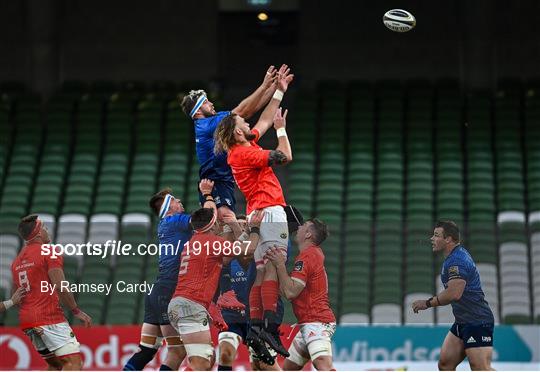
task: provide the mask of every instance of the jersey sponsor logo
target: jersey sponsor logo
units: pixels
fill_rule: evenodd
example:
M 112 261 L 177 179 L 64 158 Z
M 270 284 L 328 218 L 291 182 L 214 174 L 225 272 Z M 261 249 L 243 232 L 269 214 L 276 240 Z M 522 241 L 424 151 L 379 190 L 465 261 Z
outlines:
M 482 336 L 482 342 L 491 342 L 492 340 L 493 339 L 489 336 Z
M 242 271 L 238 271 L 237 273 L 236 271 L 236 276 L 240 277 L 245 275 L 246 274 Z
M 449 266 L 448 272 L 449 276 L 460 276 L 459 269 L 459 267 L 457 266 L 451 266 L 450 268 Z
M 303 269 L 303 261 L 296 261 L 294 267 L 294 271 L 302 271 Z
M 5 343 L 7 348 L 11 350 L 17 354 L 17 361 L 15 365 L 14 364 L 14 369 L 29 369 L 31 362 L 31 356 L 30 351 L 24 341 L 18 337 L 14 335 L 7 335 L 2 334 L 4 335 L 0 335 L 0 346 Z
M 476 343 L 476 341 L 472 335 L 467 341 L 467 344 L 474 343 Z

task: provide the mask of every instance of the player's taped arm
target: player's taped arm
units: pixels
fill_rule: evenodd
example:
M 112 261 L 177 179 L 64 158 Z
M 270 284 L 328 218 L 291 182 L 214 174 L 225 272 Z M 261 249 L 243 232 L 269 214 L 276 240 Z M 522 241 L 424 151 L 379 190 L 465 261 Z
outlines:
M 305 287 L 305 283 L 301 283 L 299 280 L 294 280 L 290 277 L 284 264 L 280 264 L 276 266 L 279 283 L 280 291 L 285 298 L 290 301 L 296 298 L 302 291 Z
M 253 129 L 257 129 L 259 133 L 259 139 L 273 126 L 274 116 L 281 103 L 281 99 L 277 99 L 274 95 L 260 116 L 259 120 L 256 124 Z
M 271 151 L 269 161 L 269 166 L 276 165 L 281 165 L 286 164 L 292 161 L 292 150 L 287 136 L 278 136 L 278 145 L 276 150 Z
M 448 281 L 448 287 L 437 295 L 437 296 L 430 299 L 428 301 L 431 306 L 428 307 L 446 306 L 452 302 L 460 300 L 463 293 L 467 282 L 463 279 L 457 278 Z
M 52 268 L 48 270 L 48 275 L 51 282 L 57 289 L 58 294 L 62 304 L 72 311 L 79 309 L 73 295 L 68 288 L 62 287 L 62 282 L 65 282 L 65 276 L 63 270 L 57 267 L 56 268 Z

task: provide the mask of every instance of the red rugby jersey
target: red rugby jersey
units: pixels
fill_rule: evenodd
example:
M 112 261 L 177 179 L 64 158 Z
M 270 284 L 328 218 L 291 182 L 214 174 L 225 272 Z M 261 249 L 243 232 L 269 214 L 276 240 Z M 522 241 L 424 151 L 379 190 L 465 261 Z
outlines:
M 244 146 L 236 145 L 232 147 L 228 154 L 227 160 L 232 170 L 233 175 L 238 186 L 246 198 L 247 204 L 247 214 L 249 214 L 254 210 L 277 205 L 285 206 L 286 204 L 282 189 L 279 181 L 275 175 L 272 168 L 268 164 L 270 150 L 265 150 L 256 143 L 259 139 L 259 131 L 255 129 L 251 131 L 256 135 L 256 139 L 250 142 L 251 146 Z
M 48 271 L 53 268 L 63 268 L 63 258 L 59 256 L 54 259 L 47 255 L 41 255 L 41 244 L 37 243 L 33 243 L 24 247 L 19 254 L 14 260 L 11 267 L 13 280 L 16 287 L 25 287 L 27 292 L 20 304 L 19 315 L 20 327 L 23 329 L 45 325 L 57 324 L 66 321 L 59 301 L 59 297 L 57 293 L 58 288 L 51 294 L 49 286 L 42 288 L 42 283 L 46 283 L 52 285 L 48 275 Z
M 328 288 L 328 281 L 327 274 L 324 267 L 324 255 L 321 248 L 317 246 L 310 246 L 301 251 L 295 261 L 294 269 L 291 274 L 291 278 L 306 285 L 301 293 L 294 299 L 292 300 L 293 310 L 300 324 L 317 322 L 326 323 L 335 322 L 335 317 L 329 305 Z
M 209 306 L 217 290 L 221 273 L 223 256 L 225 256 L 223 249 L 225 240 L 222 238 L 210 232 L 195 233 L 190 240 L 188 245 L 184 247 L 182 253 L 177 286 L 173 297 L 180 296 L 201 304 L 207 309 Z

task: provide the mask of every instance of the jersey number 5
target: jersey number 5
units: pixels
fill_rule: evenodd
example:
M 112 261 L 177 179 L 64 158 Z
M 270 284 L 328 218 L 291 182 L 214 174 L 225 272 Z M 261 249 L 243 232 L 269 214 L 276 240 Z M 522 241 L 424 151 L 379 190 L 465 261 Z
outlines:
M 183 275 L 187 273 L 187 271 L 189 263 L 190 255 L 186 255 L 182 257 L 182 258 L 179 270 L 179 275 Z
M 30 290 L 30 283 L 28 279 L 27 273 L 26 271 L 22 271 L 18 273 L 19 281 L 19 285 L 25 288 L 26 292 L 29 292 Z

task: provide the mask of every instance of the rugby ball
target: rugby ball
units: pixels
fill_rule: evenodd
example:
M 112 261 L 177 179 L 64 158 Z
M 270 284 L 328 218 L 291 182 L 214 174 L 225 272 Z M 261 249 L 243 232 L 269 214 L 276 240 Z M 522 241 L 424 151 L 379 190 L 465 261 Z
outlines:
M 416 20 L 414 16 L 409 12 L 405 10 L 399 9 L 393 9 L 386 12 L 383 17 L 383 22 L 386 27 L 391 30 L 397 32 L 407 32 L 413 29 L 416 24 Z

